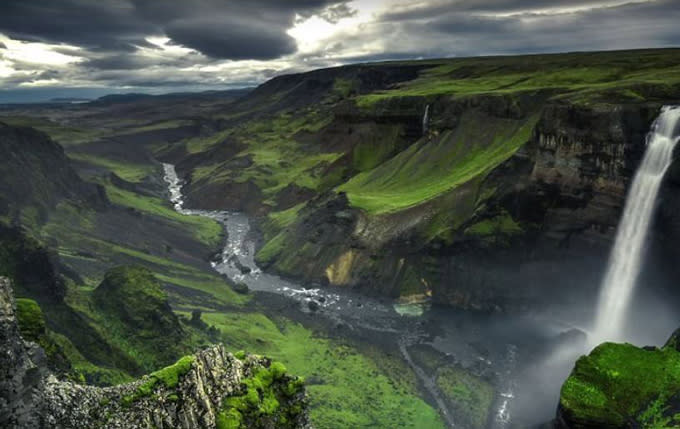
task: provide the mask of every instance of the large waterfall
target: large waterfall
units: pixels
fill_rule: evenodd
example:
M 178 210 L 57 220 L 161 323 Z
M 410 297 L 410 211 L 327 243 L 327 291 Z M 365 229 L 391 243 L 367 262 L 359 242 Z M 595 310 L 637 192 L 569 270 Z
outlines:
M 626 313 L 629 306 L 635 284 L 641 270 L 644 248 L 655 206 L 655 201 L 664 175 L 671 163 L 673 150 L 680 138 L 676 136 L 680 118 L 680 106 L 663 108 L 647 137 L 647 148 L 641 164 L 634 178 L 626 201 L 622 218 L 620 222 L 604 280 L 602 286 L 593 341 L 598 342 L 609 340 L 622 340 L 622 330 Z

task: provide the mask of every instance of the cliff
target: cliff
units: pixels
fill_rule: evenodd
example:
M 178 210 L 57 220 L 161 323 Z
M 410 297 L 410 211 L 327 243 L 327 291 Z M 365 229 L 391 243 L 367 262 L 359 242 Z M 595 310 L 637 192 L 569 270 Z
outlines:
M 677 62 L 679 50 L 659 50 L 446 60 L 349 66 L 277 78 L 265 84 L 237 103 L 243 112 L 233 112 L 234 123 L 212 137 L 190 142 L 179 162 L 179 172 L 188 179 L 185 189 L 188 206 L 246 211 L 257 218 L 264 240 L 256 258 L 263 267 L 306 282 L 355 287 L 365 292 L 413 300 L 430 296 L 437 303 L 484 310 L 519 309 L 543 304 L 593 298 L 623 204 L 626 188 L 644 149 L 645 136 L 660 107 L 680 100 L 680 82 L 670 71 Z M 663 272 L 678 266 L 670 248 L 680 230 L 675 214 L 677 173 L 671 172 L 662 199 L 657 225 L 666 231 L 653 244 Z M 295 96 L 305 87 L 305 97 Z
M 0 170 L 3 180 L 0 184 L 0 220 L 26 224 L 40 224 L 46 220 L 49 211 L 62 201 L 67 200 L 80 206 L 100 209 L 109 204 L 103 187 L 82 181 L 73 168 L 62 147 L 47 135 L 32 128 L 13 126 L 0 122 L 0 149 L 3 154 L 0 164 Z
M 0 358 L 0 425 L 4 427 L 31 428 L 43 427 L 86 428 L 235 428 L 239 427 L 278 428 L 296 428 L 309 427 L 304 388 L 300 380 L 288 375 L 281 364 L 259 356 L 241 354 L 237 357 L 225 351 L 222 346 L 213 346 L 134 382 L 105 388 L 84 385 L 59 380 L 47 369 L 44 351 L 34 343 L 24 341 L 17 324 L 16 306 L 10 282 L 0 277 L 0 343 L 4 352 Z

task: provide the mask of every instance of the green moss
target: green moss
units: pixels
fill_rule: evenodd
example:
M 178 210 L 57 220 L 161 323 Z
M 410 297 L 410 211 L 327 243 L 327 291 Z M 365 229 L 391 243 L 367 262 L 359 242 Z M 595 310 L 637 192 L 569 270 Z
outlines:
M 148 376 L 144 382 L 139 385 L 134 393 L 123 398 L 121 403 L 125 406 L 129 406 L 132 403 L 142 398 L 151 396 L 156 389 L 160 387 L 168 389 L 172 389 L 176 387 L 181 379 L 191 368 L 195 360 L 195 356 L 186 356 L 180 359 L 174 364 L 152 373 Z
M 561 392 L 560 404 L 575 420 L 591 422 L 596 425 L 611 425 L 618 426 L 639 415 L 643 421 L 658 421 L 665 404 L 657 402 L 660 397 L 662 402 L 680 389 L 680 353 L 671 348 L 658 349 L 653 351 L 641 349 L 629 344 L 604 343 L 593 350 L 590 355 L 579 358 L 572 373 L 563 386 Z
M 41 336 L 45 335 L 46 329 L 45 319 L 42 312 L 37 302 L 33 300 L 24 298 L 20 298 L 16 300 L 17 320 L 20 331 L 25 340 L 37 342 Z
M 145 370 L 164 365 L 175 360 L 177 356 L 190 351 L 188 334 L 170 307 L 167 296 L 160 283 L 149 269 L 137 266 L 121 266 L 107 271 L 103 281 L 93 292 L 95 311 L 89 313 L 103 334 L 140 365 Z
M 465 230 L 465 234 L 483 237 L 498 235 L 512 235 L 523 232 L 523 230 L 519 224 L 515 222 L 508 212 L 504 211 L 502 213 L 492 218 L 483 220 L 472 225 Z
M 436 379 L 437 384 L 448 400 L 451 404 L 457 421 L 461 426 L 472 429 L 482 429 L 487 426 L 487 422 L 494 398 L 494 390 L 491 384 L 459 368 L 445 367 L 438 372 Z
M 275 322 L 263 315 L 248 313 L 233 314 L 203 313 L 203 321 L 220 329 L 224 342 L 235 348 L 242 348 L 271 357 L 284 363 L 289 371 L 304 376 L 307 381 L 306 391 L 310 401 L 310 414 L 312 422 L 316 428 L 398 427 L 403 428 L 444 428 L 436 410 L 420 399 L 414 374 L 396 357 L 380 352 L 371 353 L 367 350 L 362 351 L 338 341 L 320 337 L 298 324 L 283 320 Z M 280 400 L 302 386 L 300 381 L 298 386 L 282 386 Z
M 266 419 L 271 422 L 275 422 L 276 427 L 286 428 L 300 410 L 289 407 L 286 403 L 286 399 L 291 397 L 302 391 L 304 385 L 296 379 L 292 379 L 286 382 L 286 367 L 279 362 L 272 362 L 269 367 L 262 367 L 258 369 L 249 377 L 242 381 L 242 393 L 237 396 L 231 396 L 225 400 L 223 407 L 218 416 L 217 428 L 228 428 L 249 427 Z M 295 390 L 290 391 L 292 385 Z

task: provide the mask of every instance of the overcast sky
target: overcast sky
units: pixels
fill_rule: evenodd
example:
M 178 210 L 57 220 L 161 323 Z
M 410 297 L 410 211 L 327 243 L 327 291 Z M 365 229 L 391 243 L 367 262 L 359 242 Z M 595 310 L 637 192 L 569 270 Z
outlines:
M 156 93 L 191 90 L 224 89 L 256 85 L 275 75 L 348 63 L 390 59 L 419 58 L 680 46 L 680 0 L 354 0 L 1 0 L 0 5 L 0 102 L 69 96 L 91 97 L 113 92 L 147 92 Z

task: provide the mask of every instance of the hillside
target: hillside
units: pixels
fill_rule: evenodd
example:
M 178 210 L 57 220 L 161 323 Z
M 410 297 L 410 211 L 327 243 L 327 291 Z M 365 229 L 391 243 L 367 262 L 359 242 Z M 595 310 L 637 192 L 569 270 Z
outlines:
M 224 129 L 210 136 L 190 139 L 167 155 L 189 181 L 185 189 L 189 206 L 247 211 L 258 218 L 265 238 L 257 260 L 279 273 L 312 282 L 354 286 L 369 292 L 392 296 L 431 295 L 436 302 L 480 309 L 517 308 L 544 300 L 543 284 L 555 285 L 551 300 L 569 299 L 559 292 L 592 295 L 622 203 L 626 184 L 639 159 L 645 135 L 660 106 L 680 98 L 679 50 L 660 50 L 478 58 L 356 65 L 279 77 L 266 83 L 219 115 L 226 121 Z M 544 268 L 559 259 L 561 269 Z M 673 211 L 672 197 L 662 215 Z
M 49 368 L 63 378 L 100 385 L 119 385 L 171 364 L 206 345 L 223 342 L 230 351 L 241 349 L 278 359 L 292 372 L 306 377 L 310 422 L 316 427 L 446 427 L 488 428 L 503 405 L 509 375 L 528 370 L 548 348 L 562 342 L 567 324 L 521 319 L 576 308 L 587 321 L 596 296 L 628 185 L 645 148 L 645 136 L 662 106 L 680 101 L 680 49 L 469 58 L 359 64 L 276 77 L 249 92 L 143 97 L 134 94 L 108 97 L 96 103 L 3 110 L 0 144 L 9 147 L 12 158 L 0 160 L 0 169 L 12 179 L 2 192 L 0 274 L 13 278 L 15 291 L 26 311 L 39 308 L 46 324 L 32 340 L 47 350 Z M 258 267 L 292 281 L 301 301 L 269 291 L 249 290 L 212 270 L 232 242 L 215 216 L 193 216 L 176 210 L 170 202 L 161 162 L 175 165 L 181 179 L 184 208 L 244 212 L 257 266 L 240 266 L 240 274 L 257 277 Z M 675 248 L 680 235 L 680 169 L 675 161 L 664 183 L 648 253 L 649 289 L 673 305 L 680 300 L 675 285 L 680 266 Z M 347 307 L 366 318 L 354 324 L 335 315 L 335 301 L 319 302 L 318 297 L 347 296 Z M 605 345 L 578 366 L 569 386 L 600 376 L 587 365 L 609 350 Z M 642 412 L 652 396 L 644 396 L 630 413 Z M 668 348 L 656 351 L 660 360 L 676 357 Z M 637 358 L 644 352 L 612 348 Z M 514 424 L 536 424 L 520 415 Z M 571 409 L 563 408 L 559 417 L 568 420 Z M 538 398 L 535 409 L 551 399 Z

